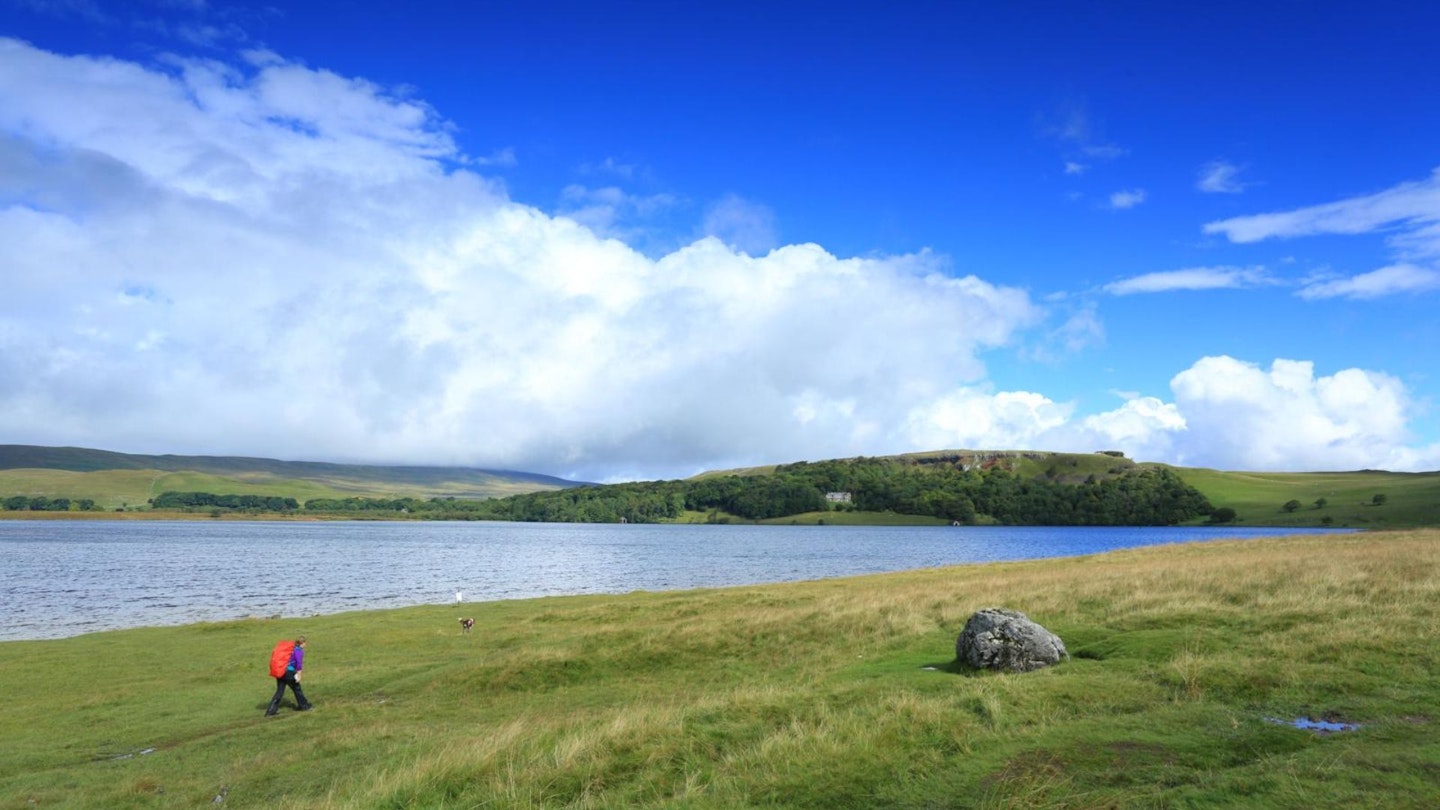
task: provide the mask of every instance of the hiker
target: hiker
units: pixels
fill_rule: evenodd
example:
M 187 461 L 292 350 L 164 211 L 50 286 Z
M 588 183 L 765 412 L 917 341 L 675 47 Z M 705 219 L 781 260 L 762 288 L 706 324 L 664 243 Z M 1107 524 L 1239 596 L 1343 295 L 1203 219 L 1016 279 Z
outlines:
M 304 661 L 304 651 L 307 641 L 304 635 L 298 637 L 293 641 L 281 641 L 273 648 L 270 665 L 270 673 L 276 680 L 276 690 L 266 710 L 266 716 L 274 716 L 277 712 L 287 686 L 292 690 L 298 711 L 306 711 L 311 709 L 312 705 L 305 697 L 300 684 Z

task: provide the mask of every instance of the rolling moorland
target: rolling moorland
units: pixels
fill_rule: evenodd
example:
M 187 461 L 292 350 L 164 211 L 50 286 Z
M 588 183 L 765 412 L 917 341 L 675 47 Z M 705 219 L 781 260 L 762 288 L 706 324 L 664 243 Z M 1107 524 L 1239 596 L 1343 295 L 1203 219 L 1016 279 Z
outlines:
M 770 586 L 538 599 L 380 611 L 115 631 L 57 640 L 0 643 L 0 691 L 9 696 L 0 725 L 0 810 L 51 808 L 283 807 L 304 810 L 355 808 L 1145 808 L 1178 807 L 1320 808 L 1440 806 L 1440 681 L 1440 529 L 1166 545 L 1069 559 L 964 566 Z M 973 611 L 995 604 L 1022 610 L 1063 638 L 1071 658 L 1025 675 L 970 671 L 955 664 L 954 640 Z M 316 711 L 262 716 L 273 687 L 265 668 L 272 643 L 302 633 L 310 638 L 304 684 Z M 1351 727 L 1330 735 L 1296 727 L 1296 721 L 1323 721 Z M 474 616 L 474 632 L 461 634 L 456 615 Z
M 525 472 L 454 467 L 376 466 L 284 461 L 263 458 L 126 454 L 82 448 L 59 448 L 22 445 L 0 445 L 0 499 L 10 495 L 91 500 L 103 511 L 144 507 L 149 500 L 167 491 L 205 491 L 232 494 L 290 497 L 300 500 L 349 497 L 490 498 L 576 486 L 577 482 Z
M 486 519 L 600 522 L 747 522 L 801 524 L 1023 524 L 1096 525 L 1224 522 L 1260 526 L 1391 528 L 1440 525 L 1440 473 L 1397 473 L 1378 471 L 1295 473 L 1246 473 L 1139 463 L 1113 453 L 1072 454 L 1035 452 L 942 451 L 877 458 L 789 464 L 709 473 L 686 480 L 591 486 L 535 474 L 462 468 L 362 466 L 231 457 L 139 456 L 84 449 L 0 445 L 0 504 L 3 517 L 186 517 L 245 518 Z M 826 492 L 848 492 L 849 502 L 827 502 Z

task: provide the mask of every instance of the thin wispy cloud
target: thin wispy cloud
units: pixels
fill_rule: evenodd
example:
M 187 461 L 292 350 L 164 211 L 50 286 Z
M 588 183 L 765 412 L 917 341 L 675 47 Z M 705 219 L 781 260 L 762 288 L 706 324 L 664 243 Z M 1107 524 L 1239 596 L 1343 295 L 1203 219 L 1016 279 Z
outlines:
M 1099 159 L 1105 159 L 1112 160 L 1127 155 L 1129 150 L 1114 144 L 1089 144 L 1081 146 L 1081 152 L 1088 157 Z
M 516 150 L 512 147 L 506 147 L 493 151 L 489 155 L 474 157 L 473 161 L 475 165 L 491 167 L 514 167 L 518 165 Z
M 1393 227 L 1399 231 L 1389 236 L 1388 241 L 1401 255 L 1412 257 L 1440 257 L 1440 168 L 1425 180 L 1402 183 L 1380 192 L 1290 211 L 1244 216 L 1207 223 L 1203 229 L 1206 234 L 1220 234 L 1237 243 L 1251 243 L 1274 238 L 1290 238 L 1322 234 L 1362 234 Z
M 613 157 L 608 157 L 597 163 L 586 163 L 580 167 L 580 174 L 585 175 L 608 175 L 627 180 L 634 180 L 641 168 L 635 164 L 622 162 Z
M 617 186 L 589 187 L 579 184 L 571 184 L 563 189 L 556 211 L 559 215 L 575 220 L 600 236 L 620 239 L 632 243 L 640 241 L 648 222 L 658 215 L 677 205 L 680 201 L 672 195 L 662 193 L 649 195 L 633 194 Z
M 1353 276 L 1307 280 L 1296 295 L 1307 300 L 1342 298 L 1359 300 L 1380 298 L 1393 295 L 1427 293 L 1440 289 L 1440 168 L 1424 180 L 1401 183 L 1384 191 L 1290 211 L 1237 217 L 1205 224 L 1204 231 L 1209 234 L 1224 234 L 1231 242 L 1249 243 L 1278 238 L 1293 238 L 1324 234 L 1354 235 L 1383 231 L 1387 234 L 1386 243 L 1398 262 Z
M 97 0 L 10 0 L 13 4 L 22 8 L 62 18 L 71 17 L 82 18 L 90 22 L 99 22 L 107 19 L 106 15 L 101 11 L 100 4 Z
M 1296 294 L 1300 297 L 1307 300 L 1342 298 L 1363 300 L 1379 298 L 1393 295 L 1423 293 L 1440 290 L 1440 270 L 1401 263 L 1351 277 L 1312 281 L 1301 288 Z
M 1201 192 L 1212 193 L 1237 194 L 1244 191 L 1246 185 L 1239 180 L 1240 168 L 1226 161 L 1218 160 L 1206 164 L 1200 169 L 1195 187 Z
M 1147 192 L 1143 189 L 1120 190 L 1111 194 L 1108 199 L 1108 207 L 1114 210 L 1125 210 L 1133 208 L 1145 202 L 1147 198 Z
M 1241 289 L 1268 285 L 1274 283 L 1263 268 L 1215 267 L 1201 267 L 1169 271 L 1161 271 L 1128 278 L 1105 285 L 1102 291 L 1119 296 L 1138 294 L 1225 289 Z
M 1041 125 L 1043 133 L 1065 145 L 1067 150 L 1093 160 L 1114 160 L 1127 154 L 1128 150 L 1104 138 L 1099 132 L 1100 127 L 1095 124 L 1085 103 L 1073 103 L 1065 106 Z M 1089 167 L 1079 161 L 1069 160 L 1065 164 L 1066 174 L 1080 174 Z
M 730 193 L 707 208 L 702 226 L 702 235 L 716 237 L 736 249 L 752 255 L 760 255 L 776 247 L 779 243 L 776 219 L 773 211 L 767 206 Z

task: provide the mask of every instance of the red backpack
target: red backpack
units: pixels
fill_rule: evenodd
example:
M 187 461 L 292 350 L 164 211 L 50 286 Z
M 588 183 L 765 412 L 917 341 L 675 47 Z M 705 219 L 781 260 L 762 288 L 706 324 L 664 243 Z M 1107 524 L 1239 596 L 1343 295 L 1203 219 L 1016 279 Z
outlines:
M 276 643 L 271 655 L 269 669 L 271 677 L 280 678 L 285 675 L 296 645 L 295 640 L 287 640 Z

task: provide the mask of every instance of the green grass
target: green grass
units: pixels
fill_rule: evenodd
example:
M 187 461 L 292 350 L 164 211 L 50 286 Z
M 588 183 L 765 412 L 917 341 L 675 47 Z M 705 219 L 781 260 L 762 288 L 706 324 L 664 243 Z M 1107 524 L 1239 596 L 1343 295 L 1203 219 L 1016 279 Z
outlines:
M 1440 805 L 1440 530 L 1206 543 L 1133 550 L 1073 559 L 958 567 L 828 581 L 714 590 L 543 599 L 109 632 L 55 641 L 1 643 L 0 808 L 145 808 L 210 806 L 312 808 L 800 808 L 1431 807 Z M 992 604 L 1022 609 L 1065 639 L 1073 659 L 1025 676 L 960 671 L 953 664 L 954 639 L 972 611 Z M 264 672 L 272 642 L 298 632 L 311 638 L 305 685 L 316 712 L 262 717 L 273 683 Z M 1306 716 L 1360 723 L 1354 732 L 1323 737 L 1268 721 Z M 476 617 L 475 632 L 460 635 L 457 615 Z
M 195 471 L 111 470 L 81 472 L 50 469 L 0 469 L 0 499 L 12 495 L 64 497 L 74 500 L 89 498 L 107 512 L 122 507 L 144 507 L 149 499 L 166 491 L 203 492 L 222 494 L 292 497 L 301 503 L 314 498 L 379 497 L 475 497 L 475 487 L 470 483 L 388 484 L 334 477 L 308 479 L 283 477 L 269 472 L 256 472 L 221 475 Z M 497 478 L 489 488 L 490 495 L 498 497 L 534 491 L 543 487 L 520 481 L 508 482 Z M 17 517 L 22 515 L 0 512 L 0 517 Z
M 1384 528 L 1440 525 L 1440 473 L 1398 473 L 1375 471 L 1301 473 L 1266 473 L 1226 472 L 1196 468 L 1172 468 L 1187 483 L 1199 490 L 1217 507 L 1236 508 L 1239 523 L 1248 525 L 1308 527 L 1328 525 L 1368 528 Z M 1293 512 L 1284 512 L 1283 505 L 1291 499 L 1301 502 L 1301 507 Z M 1385 494 L 1385 504 L 1377 506 L 1371 502 L 1376 494 Z M 1315 504 L 1322 497 L 1327 502 L 1324 508 L 1317 508 Z M 1332 524 L 1322 523 L 1327 516 L 1331 518 Z
M 523 472 L 456 467 L 387 466 L 285 461 L 253 457 L 137 455 L 82 448 L 0 444 L 0 484 L 9 485 L 0 495 L 27 494 L 93 499 L 111 508 L 123 502 L 129 503 L 184 484 L 143 486 L 168 473 L 178 474 L 215 494 L 264 494 L 298 498 L 359 496 L 380 497 L 430 497 L 487 498 L 563 488 L 575 484 L 555 477 Z M 58 479 L 50 476 L 55 471 L 97 474 Z M 57 479 L 67 485 L 59 492 L 49 488 Z
M 266 474 L 248 474 L 228 477 L 196 472 L 167 472 L 155 470 L 110 470 L 86 472 L 46 469 L 0 469 L 0 497 L 14 495 L 64 497 L 74 500 L 88 498 L 107 511 L 123 507 L 144 507 L 149 499 L 166 491 L 200 491 L 225 494 L 293 497 L 302 502 L 310 498 L 346 497 L 354 494 L 311 481 L 288 479 Z M 5 518 L 13 514 L 0 513 Z

